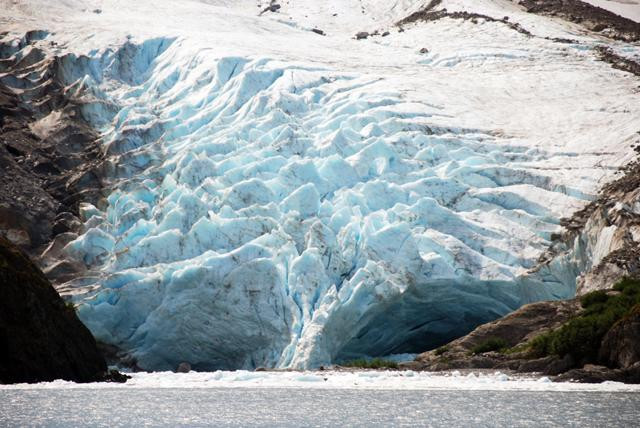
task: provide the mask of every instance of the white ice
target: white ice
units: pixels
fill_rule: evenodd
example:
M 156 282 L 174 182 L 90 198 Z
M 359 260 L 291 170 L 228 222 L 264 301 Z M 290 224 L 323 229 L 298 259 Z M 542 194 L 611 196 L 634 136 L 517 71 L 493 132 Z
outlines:
M 79 384 L 60 380 L 52 382 L 28 384 L 0 385 L 0 390 L 85 389 L 140 389 L 187 388 L 191 389 L 206 388 L 292 388 L 319 389 L 416 390 L 509 391 L 572 392 L 640 392 L 640 385 L 626 384 L 610 381 L 597 384 L 589 384 L 569 382 L 552 383 L 548 377 L 529 377 L 508 375 L 498 371 L 492 373 L 478 372 L 460 372 L 442 373 L 403 371 L 371 371 L 349 372 L 321 371 L 295 372 L 257 372 L 241 371 L 192 372 L 181 374 L 166 372 L 144 373 L 131 373 L 132 378 L 124 384 L 104 383 Z

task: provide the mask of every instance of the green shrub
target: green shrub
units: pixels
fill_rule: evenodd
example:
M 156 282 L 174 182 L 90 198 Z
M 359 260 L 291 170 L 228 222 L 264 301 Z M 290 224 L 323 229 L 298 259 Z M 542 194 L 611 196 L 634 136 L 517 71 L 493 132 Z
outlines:
M 550 344 L 552 336 L 550 331 L 539 335 L 535 337 L 529 342 L 529 346 L 530 350 L 534 357 L 542 357 L 550 354 Z
M 638 296 L 640 293 L 640 279 L 625 278 L 620 281 L 614 285 L 613 289 L 617 291 L 621 291 L 625 294 Z
M 561 356 L 569 354 L 577 361 L 585 360 L 594 361 L 597 357 L 598 352 L 602 339 L 612 324 L 604 321 L 596 316 L 589 316 L 587 317 L 580 317 L 570 321 L 552 334 L 548 349 L 549 353 Z
M 373 369 L 389 368 L 394 369 L 398 369 L 398 364 L 392 361 L 386 360 L 379 358 L 369 359 L 362 358 L 358 359 L 345 362 L 342 365 L 346 367 Z
M 525 344 L 520 344 L 513 347 L 502 350 L 501 352 L 508 355 L 523 352 L 528 350 L 528 346 Z
M 478 344 L 471 348 L 470 352 L 475 355 L 493 351 L 501 351 L 507 349 L 509 346 L 506 340 L 496 337 L 492 337 Z
M 561 356 L 571 355 L 576 362 L 596 362 L 598 353 L 603 337 L 616 322 L 627 314 L 635 304 L 640 303 L 640 280 L 625 278 L 615 285 L 614 290 L 621 292 L 616 295 L 609 295 L 603 291 L 596 291 L 581 297 L 581 304 L 585 310 L 579 315 L 568 321 L 558 329 L 541 335 L 533 339 L 530 343 L 530 349 L 536 356 L 555 355 Z
M 447 345 L 437 348 L 434 352 L 434 353 L 436 356 L 440 356 L 444 354 L 449 351 L 450 347 Z
M 581 306 L 584 308 L 595 305 L 595 304 L 604 303 L 608 300 L 608 296 L 609 297 L 605 291 L 599 290 L 600 291 L 595 291 L 582 296 L 581 300 Z

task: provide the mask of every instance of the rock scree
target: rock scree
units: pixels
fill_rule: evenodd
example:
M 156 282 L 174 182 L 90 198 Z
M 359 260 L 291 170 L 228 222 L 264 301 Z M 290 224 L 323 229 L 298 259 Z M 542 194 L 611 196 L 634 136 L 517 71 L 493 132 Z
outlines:
M 54 283 L 63 282 L 74 276 L 81 267 L 61 260 L 60 249 L 75 237 L 80 226 L 79 209 L 80 202 L 95 202 L 101 198 L 104 156 L 97 133 L 85 120 L 85 112 L 105 106 L 96 106 L 91 95 L 81 83 L 70 85 L 74 78 L 69 76 L 70 63 L 80 60 L 71 55 L 60 56 L 55 53 L 56 45 L 46 40 L 48 33 L 44 31 L 30 31 L 20 38 L 10 35 L 0 37 L 0 149 L 0 169 L 2 176 L 0 183 L 0 234 L 25 251 L 36 261 Z

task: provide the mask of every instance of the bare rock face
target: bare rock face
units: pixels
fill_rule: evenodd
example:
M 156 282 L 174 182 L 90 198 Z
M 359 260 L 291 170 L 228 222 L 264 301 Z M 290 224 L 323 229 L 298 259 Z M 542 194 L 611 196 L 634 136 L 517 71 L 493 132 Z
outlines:
M 566 382 L 568 381 L 586 383 L 600 383 L 606 381 L 614 381 L 628 383 L 640 383 L 640 364 L 638 364 L 626 369 L 610 369 L 604 366 L 592 365 L 586 365 L 582 368 L 578 369 L 573 369 L 559 375 L 555 380 L 561 382 Z
M 187 373 L 191 371 L 191 366 L 190 364 L 186 362 L 183 362 L 179 364 L 176 371 L 178 373 Z
M 541 272 L 552 272 L 554 265 L 571 266 L 576 276 L 576 296 L 582 296 L 593 291 L 609 289 L 623 277 L 634 277 L 640 275 L 640 163 L 636 160 L 626 166 L 621 177 L 604 186 L 595 200 L 569 218 L 562 219 L 561 223 L 566 229 L 561 235 L 557 236 L 552 246 L 541 258 L 539 265 L 533 270 Z
M 549 330 L 556 328 L 577 314 L 581 308 L 579 301 L 575 300 L 540 302 L 529 304 L 498 320 L 480 326 L 467 335 L 452 342 L 447 345 L 436 350 L 425 352 L 417 357 L 413 368 L 427 370 L 441 370 L 465 368 L 485 368 L 508 369 L 526 372 L 546 372 L 548 368 L 556 374 L 564 369 L 568 369 L 567 363 L 556 357 L 551 357 L 546 359 L 532 360 L 529 356 L 516 353 L 507 355 L 497 352 L 487 352 L 480 355 L 473 355 L 474 348 L 493 339 L 499 339 L 508 347 L 516 347 Z
M 109 376 L 105 362 L 98 350 L 94 339 L 89 331 L 78 319 L 73 308 L 66 305 L 39 269 L 19 250 L 5 239 L 0 238 L 0 383 L 40 382 L 61 379 L 82 382 L 106 380 Z
M 614 325 L 605 336 L 602 343 L 599 357 L 601 361 L 605 362 L 612 367 L 619 367 L 625 369 L 629 368 L 640 361 L 640 305 L 636 305 L 632 310 L 630 314 Z
M 529 339 L 532 334 L 537 335 L 541 330 L 553 328 L 563 323 L 578 312 L 580 308 L 579 302 L 575 300 L 553 301 L 532 303 L 524 306 L 518 310 L 496 321 L 479 326 L 471 333 L 460 340 L 459 344 L 468 349 L 491 337 L 499 337 L 505 339 L 509 346 L 514 346 L 521 342 Z

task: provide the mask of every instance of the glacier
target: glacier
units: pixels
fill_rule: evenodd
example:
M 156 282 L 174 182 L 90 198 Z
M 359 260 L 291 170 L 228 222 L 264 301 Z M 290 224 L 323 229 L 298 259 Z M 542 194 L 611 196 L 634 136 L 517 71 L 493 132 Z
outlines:
M 83 115 L 101 134 L 108 162 L 109 192 L 99 204 L 81 204 L 83 232 L 65 247 L 66 255 L 86 265 L 85 274 L 58 288 L 77 305 L 78 315 L 99 341 L 117 347 L 142 370 L 170 370 L 185 361 L 198 370 L 280 367 L 309 368 L 357 357 L 419 352 L 439 345 L 528 302 L 571 297 L 579 262 L 564 260 L 535 273 L 530 272 L 559 229 L 559 219 L 583 206 L 632 154 L 629 145 L 640 125 L 637 82 L 593 58 L 599 39 L 495 1 L 444 1 L 444 6 L 507 15 L 537 31 L 529 37 L 498 23 L 473 23 L 445 19 L 362 41 L 353 40 L 353 23 L 367 29 L 394 22 L 422 5 L 414 2 L 365 2 L 383 15 L 352 12 L 358 2 L 302 2 L 271 16 L 258 15 L 254 2 L 183 2 L 184 9 L 168 12 L 171 2 L 138 1 L 129 17 L 118 10 L 114 2 L 101 2 L 101 14 L 93 14 L 71 1 L 62 7 L 67 18 L 49 22 L 53 33 L 37 43 L 61 40 L 59 74 L 84 98 Z M 639 47 L 617 41 L 616 48 L 628 55 L 640 55 Z M 89 37 L 80 27 L 88 22 L 97 27 Z M 322 26 L 330 35 L 324 38 L 308 30 Z M 14 17 L 9 26 L 17 32 L 25 23 Z M 552 37 L 572 37 L 573 44 L 556 43 Z M 154 17 L 156 24 L 142 24 L 145 15 Z M 346 21 L 331 19 L 333 9 Z M 41 13 L 33 0 L 31 14 Z M 27 55 L 28 45 L 14 55 Z

